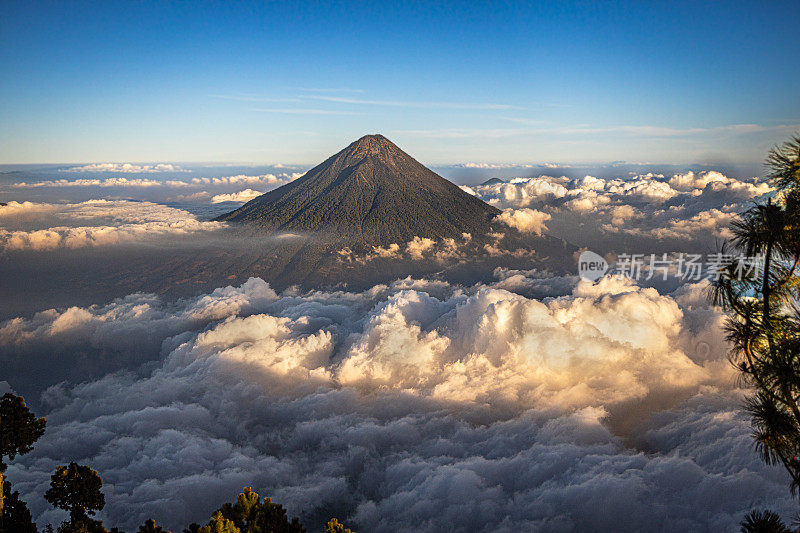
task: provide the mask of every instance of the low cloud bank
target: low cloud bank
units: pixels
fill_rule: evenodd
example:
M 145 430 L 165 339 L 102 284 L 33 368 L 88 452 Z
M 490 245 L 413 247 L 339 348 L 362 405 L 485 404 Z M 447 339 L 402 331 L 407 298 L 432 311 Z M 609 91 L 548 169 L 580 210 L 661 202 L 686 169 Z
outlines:
M 146 172 L 137 175 L 132 171 L 126 175 L 115 175 L 108 177 L 98 177 L 94 172 L 76 170 L 74 178 L 50 179 L 46 174 L 42 174 L 42 179 L 29 179 L 0 186 L 0 196 L 5 196 L 7 201 L 49 203 L 59 203 L 67 201 L 74 203 L 98 198 L 117 199 L 125 198 L 160 203 L 178 203 L 196 205 L 206 205 L 228 201 L 243 202 L 253 198 L 252 193 L 258 191 L 262 193 L 289 183 L 303 175 L 297 172 L 264 173 L 255 175 L 245 174 L 184 178 L 179 172 L 165 170 L 159 177 Z M 234 199 L 220 199 L 228 196 Z M 196 168 L 193 172 L 203 171 Z M 249 190 L 252 196 L 247 196 Z
M 59 248 L 80 248 L 92 246 L 102 246 L 142 241 L 169 235 L 183 235 L 221 229 L 225 225 L 219 222 L 201 221 L 187 211 L 149 202 L 93 200 L 74 204 L 48 204 L 28 202 L 12 202 L 0 207 L 0 250 L 49 250 Z
M 190 170 L 184 169 L 178 165 L 162 163 L 154 164 L 114 163 L 94 163 L 81 166 L 69 167 L 60 171 L 69 172 L 81 173 L 85 172 L 100 173 L 106 172 L 123 173 L 149 173 L 172 172 L 190 172 Z
M 7 472 L 42 524 L 62 519 L 41 500 L 52 469 L 69 459 L 90 463 L 104 476 L 108 505 L 102 517 L 129 530 L 151 515 L 172 529 L 200 519 L 246 484 L 268 494 L 315 527 L 332 512 L 363 531 L 523 531 L 642 530 L 732 530 L 750 507 L 762 503 L 787 514 L 794 509 L 782 470 L 763 466 L 751 446 L 749 425 L 737 406 L 742 402 L 720 329 L 722 317 L 705 303 L 704 284 L 688 285 L 668 295 L 609 277 L 596 284 L 499 269 L 497 283 L 466 288 L 440 281 L 404 280 L 359 292 L 276 293 L 258 278 L 193 299 L 168 304 L 151 295 L 134 295 L 107 305 L 46 312 L 0 324 L 0 348 L 7 358 L 22 359 L 38 352 L 58 353 L 63 366 L 99 354 L 124 361 L 143 350 L 153 357 L 141 367 L 119 371 L 80 385 L 55 384 L 41 396 L 49 430 L 32 453 L 14 462 Z M 562 296 L 539 301 L 513 292 L 517 286 L 527 291 L 526 282 L 551 288 Z
M 279 186 L 294 180 L 303 174 L 295 173 L 288 174 L 284 173 L 279 175 L 272 174 L 252 175 L 239 175 L 220 177 L 201 177 L 184 180 L 171 179 L 167 180 L 159 180 L 144 178 L 132 178 L 118 177 L 98 179 L 92 178 L 47 180 L 30 182 L 19 182 L 12 184 L 13 188 L 21 189 L 32 188 L 55 188 L 96 187 L 109 188 L 113 187 L 140 188 L 162 187 L 169 188 L 189 188 L 207 185 L 237 185 L 248 184 L 270 186 Z

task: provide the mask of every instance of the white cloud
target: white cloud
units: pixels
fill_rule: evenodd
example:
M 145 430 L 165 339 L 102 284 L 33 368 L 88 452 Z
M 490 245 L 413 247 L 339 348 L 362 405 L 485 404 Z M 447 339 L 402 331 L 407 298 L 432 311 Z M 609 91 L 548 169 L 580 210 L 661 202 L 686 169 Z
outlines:
M 628 205 L 620 205 L 611 209 L 611 224 L 615 226 L 622 226 L 627 221 L 636 218 L 639 214 L 638 210 L 632 206 Z
M 386 247 L 374 247 L 374 252 L 378 257 L 387 258 L 396 258 L 400 257 L 400 248 L 397 243 L 393 243 Z
M 247 189 L 234 193 L 214 195 L 211 200 L 211 203 L 234 202 L 241 202 L 243 203 L 253 199 L 263 194 L 262 192 L 251 189 Z
M 531 178 L 515 178 L 505 182 L 473 187 L 476 196 L 501 209 L 531 209 L 550 215 L 549 232 L 579 246 L 604 246 L 608 251 L 643 252 L 665 251 L 639 248 L 660 241 L 676 246 L 675 241 L 682 241 L 694 251 L 703 246 L 712 238 L 729 238 L 731 234 L 727 227 L 737 214 L 750 207 L 752 201 L 773 190 L 764 180 L 731 178 L 717 171 L 689 172 L 666 177 L 661 174 L 648 173 L 620 178 L 598 178 L 591 176 L 576 178 L 542 176 Z M 638 237 L 637 241 L 618 240 L 623 236 Z
M 687 238 L 696 235 L 702 231 L 706 231 L 725 239 L 730 239 L 734 236 L 730 229 L 730 225 L 738 216 L 736 213 L 724 212 L 718 209 L 712 209 L 697 214 L 687 219 L 679 219 L 671 221 L 665 228 L 657 228 L 649 232 L 649 233 L 657 238 Z
M 652 179 L 637 179 L 632 181 L 614 180 L 608 183 L 607 190 L 611 193 L 624 196 L 639 196 L 652 201 L 658 202 L 667 200 L 675 197 L 678 193 L 670 187 L 668 183 Z
M 568 209 L 579 212 L 584 211 L 597 211 L 599 207 L 607 205 L 612 202 L 611 198 L 605 194 L 598 194 L 597 190 L 591 189 L 586 190 L 582 189 L 569 190 L 568 196 L 572 198 L 564 204 Z
M 415 260 L 419 260 L 423 259 L 425 253 L 430 250 L 435 246 L 436 242 L 435 240 L 425 237 L 422 238 L 415 235 L 414 239 L 406 244 L 405 251 Z
M 34 182 L 22 182 L 14 183 L 12 186 L 16 188 L 73 187 L 134 187 L 138 188 L 153 187 L 184 187 L 189 186 L 188 182 L 177 180 L 162 181 L 143 178 L 134 178 L 114 177 L 116 178 L 92 179 L 86 178 L 71 180 L 63 179 Z
M 552 218 L 550 214 L 528 208 L 520 209 L 508 209 L 503 211 L 497 218 L 500 222 L 518 230 L 522 232 L 540 234 L 548 229 L 544 223 Z
M 536 168 L 538 165 L 526 164 L 515 164 L 493 163 L 481 163 L 470 162 L 466 163 L 454 165 L 454 167 L 476 169 L 495 169 L 518 168 Z M 547 163 L 540 166 L 545 166 L 549 168 L 558 168 L 561 166 Z
M 43 222 L 49 222 L 54 218 L 64 224 L 36 229 L 11 229 L 0 225 L 0 249 L 15 250 L 45 250 L 57 248 L 77 248 L 108 245 L 147 240 L 166 235 L 180 235 L 221 229 L 225 225 L 219 222 L 201 221 L 187 211 L 147 202 L 92 200 L 75 204 L 37 204 L 29 202 L 20 203 L 14 202 L 5 207 L 0 207 L 0 221 L 4 221 L 5 209 L 11 209 L 12 214 L 23 212 L 29 215 L 40 215 Z
M 765 182 L 759 182 L 752 180 L 747 181 L 732 179 L 717 171 L 711 171 L 695 173 L 690 171 L 686 173 L 673 175 L 669 180 L 669 183 L 674 189 L 691 193 L 700 196 L 705 188 L 709 186 L 712 190 L 719 191 L 724 190 L 743 193 L 746 198 L 754 198 L 768 193 L 775 190 Z
M 0 206 L 0 219 L 8 217 L 18 217 L 18 216 L 51 212 L 57 209 L 56 205 L 43 203 L 37 203 L 26 201 L 20 202 L 12 201 Z
M 119 177 L 99 179 L 91 179 L 87 178 L 71 180 L 62 179 L 56 180 L 47 180 L 35 182 L 19 182 L 12 184 L 13 188 L 50 188 L 73 187 L 98 187 L 155 188 L 159 187 L 174 188 L 188 188 L 209 185 L 214 186 L 237 185 L 254 185 L 276 187 L 290 182 L 300 177 L 303 173 L 284 173 L 279 175 L 272 174 L 254 175 L 238 175 L 222 177 L 200 177 L 187 180 L 157 180 L 141 178 L 129 178 Z
M 386 246 L 373 246 L 371 250 L 365 253 L 357 254 L 349 246 L 337 251 L 340 262 L 365 264 L 376 259 L 388 259 L 406 261 L 432 260 L 443 264 L 452 261 L 462 260 L 469 254 L 480 254 L 480 248 L 476 246 L 470 246 L 473 236 L 469 233 L 462 233 L 460 239 L 444 238 L 439 240 L 415 236 L 412 240 L 404 244 L 392 243 Z
M 129 163 L 94 163 L 81 166 L 72 167 L 60 170 L 64 172 L 92 172 L 139 173 L 183 172 L 191 172 L 177 165 L 160 163 L 161 164 L 148 164 L 144 165 Z
M 45 312 L 30 319 L 17 319 L 0 325 L 0 346 L 21 360 L 49 346 L 83 347 L 60 351 L 63 365 L 107 346 L 139 353 L 143 338 L 164 360 L 142 372 L 119 372 L 79 385 L 60 384 L 46 391 L 48 430 L 31 454 L 14 460 L 7 473 L 42 523 L 61 519 L 41 498 L 54 466 L 70 459 L 91 464 L 104 476 L 107 504 L 102 519 L 130 530 L 151 515 L 174 530 L 203 517 L 246 485 L 282 503 L 314 529 L 333 511 L 362 531 L 470 529 L 480 531 L 640 530 L 655 523 L 684 530 L 730 530 L 760 497 L 784 514 L 795 510 L 785 475 L 762 464 L 752 447 L 747 418 L 735 408 L 742 400 L 722 343 L 721 316 L 702 302 L 703 285 L 689 286 L 669 296 L 609 277 L 597 284 L 579 283 L 569 295 L 540 302 L 490 285 L 467 291 L 439 282 L 405 280 L 359 293 L 315 291 L 304 296 L 275 294 L 260 280 L 174 304 L 163 304 L 154 296 L 137 295 L 105 306 Z M 695 350 L 697 340 L 711 340 L 709 349 Z M 505 280 L 533 272 L 501 272 Z

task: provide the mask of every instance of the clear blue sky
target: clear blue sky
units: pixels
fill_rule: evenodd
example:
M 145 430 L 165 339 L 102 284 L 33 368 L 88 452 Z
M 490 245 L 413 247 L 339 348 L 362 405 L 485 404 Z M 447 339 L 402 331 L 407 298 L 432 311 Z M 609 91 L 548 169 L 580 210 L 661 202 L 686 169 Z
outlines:
M 0 6 L 0 163 L 127 161 L 245 161 L 263 163 L 313 163 L 365 133 L 382 132 L 423 162 L 597 162 L 619 160 L 650 162 L 750 162 L 762 159 L 765 149 L 800 128 L 799 2 L 677 2 L 410 3 L 385 6 L 374 3 L 327 4 L 314 2 L 207 4 L 144 2 L 41 2 L 5 0 Z

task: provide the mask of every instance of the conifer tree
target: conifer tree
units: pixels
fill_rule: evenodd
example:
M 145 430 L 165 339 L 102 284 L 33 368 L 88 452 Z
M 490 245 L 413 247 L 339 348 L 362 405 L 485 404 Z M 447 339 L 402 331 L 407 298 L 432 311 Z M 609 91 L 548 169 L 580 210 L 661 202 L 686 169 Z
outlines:
M 46 423 L 44 418 L 38 418 L 30 411 L 23 398 L 7 392 L 0 399 L 0 531 L 3 531 L 5 491 L 3 487 L 5 479 L 4 474 L 7 468 L 6 460 L 12 460 L 18 455 L 23 455 L 31 451 L 34 443 L 43 435 Z
M 766 162 L 770 184 L 777 190 L 765 203 L 756 204 L 731 225 L 734 238 L 722 250 L 747 257 L 762 256 L 763 264 L 756 276 L 742 276 L 742 270 L 736 262 L 730 263 L 712 289 L 713 300 L 727 311 L 729 318 L 726 324 L 727 336 L 732 345 L 731 359 L 752 391 L 747 401 L 756 447 L 765 463 L 782 465 L 791 479 L 790 490 L 797 495 L 800 485 L 800 136 L 796 136 L 770 151 Z M 753 511 L 742 521 L 742 531 L 790 531 L 772 511 Z
M 51 477 L 51 486 L 45 494 L 45 499 L 55 507 L 70 511 L 70 525 L 77 526 L 78 524 L 92 522 L 87 518 L 105 507 L 105 498 L 101 491 L 103 481 L 96 471 L 86 466 L 72 462 L 67 466 L 59 466 Z
M 767 160 L 770 182 L 776 189 L 776 194 L 765 203 L 754 205 L 733 224 L 732 250 L 749 257 L 759 255 L 763 257 L 763 267 L 756 277 L 743 277 L 732 262 L 714 286 L 714 301 L 728 311 L 727 334 L 733 346 L 731 358 L 752 390 L 747 405 L 752 421 L 757 448 L 767 463 L 782 465 L 791 476 L 791 489 L 795 494 L 800 486 L 800 308 L 798 304 L 800 291 L 800 137 L 795 137 L 770 152 Z
M 212 516 L 211 520 L 208 525 L 199 529 L 199 533 L 241 533 L 241 530 L 235 525 L 233 521 L 223 516 L 222 511 L 216 511 Z
M 13 490 L 10 482 L 6 481 L 3 487 L 5 500 L 3 511 L 3 524 L 0 528 L 0 532 L 29 533 L 37 533 L 36 525 L 33 522 L 31 514 L 25 502 L 19 498 L 19 493 Z
M 160 526 L 156 526 L 155 520 L 152 519 L 148 519 L 145 524 L 139 527 L 138 533 L 172 533 L 169 531 L 164 529 Z

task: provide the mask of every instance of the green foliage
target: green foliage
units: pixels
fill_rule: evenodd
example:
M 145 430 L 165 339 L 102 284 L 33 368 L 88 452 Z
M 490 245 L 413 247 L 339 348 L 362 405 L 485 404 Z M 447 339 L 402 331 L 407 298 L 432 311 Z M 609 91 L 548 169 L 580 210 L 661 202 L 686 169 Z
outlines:
M 770 176 L 774 184 L 783 189 L 788 189 L 800 185 L 800 136 L 794 135 L 790 140 L 777 147 L 770 151 L 766 163 L 770 171 Z
M 270 498 L 261 499 L 259 495 L 247 487 L 238 496 L 235 504 L 226 503 L 218 511 L 221 516 L 229 520 L 243 533 L 306 533 L 296 516 L 290 521 L 283 506 L 271 502 Z
M 37 533 L 36 527 L 32 520 L 32 517 L 25 502 L 19 499 L 19 493 L 11 490 L 11 484 L 6 482 L 2 490 L 4 491 L 4 506 L 2 511 L 3 515 L 2 525 L 0 525 L 0 533 L 4 532 L 23 533 Z
M 34 443 L 43 435 L 46 423 L 44 418 L 37 418 L 30 411 L 22 397 L 7 393 L 0 398 L 0 473 L 4 472 L 8 466 L 4 463 L 4 457 L 12 460 L 18 455 L 22 455 L 31 451 Z
M 791 533 L 791 529 L 787 527 L 776 513 L 768 510 L 762 511 L 758 510 L 754 510 L 747 514 L 741 524 L 741 533 Z
M 345 528 L 343 524 L 339 523 L 336 518 L 332 518 L 326 525 L 325 533 L 353 533 L 349 528 Z
M 5 522 L 5 491 L 4 487 L 5 481 L 4 473 L 7 468 L 5 458 L 12 460 L 18 455 L 22 455 L 31 451 L 34 443 L 43 435 L 46 423 L 43 418 L 37 418 L 30 411 L 23 398 L 7 392 L 0 399 L 0 531 L 12 531 L 8 526 L 4 526 Z
M 102 522 L 86 517 L 78 519 L 64 522 L 58 527 L 57 532 L 60 533 L 109 533 L 107 529 L 104 528 Z
M 740 279 L 733 265 L 725 271 L 713 289 L 714 301 L 728 311 L 727 334 L 732 346 L 731 359 L 753 391 L 747 402 L 757 448 L 767 463 L 782 465 L 790 475 L 792 492 L 800 488 L 800 355 L 800 242 L 800 137 L 795 137 L 788 142 L 771 150 L 767 160 L 771 183 L 778 191 L 766 204 L 752 206 L 733 225 L 734 238 L 731 243 L 733 249 L 746 255 L 763 254 L 764 268 L 756 279 Z M 774 518 L 769 512 L 748 514 L 754 524 L 763 524 Z
M 236 526 L 232 520 L 224 517 L 221 511 L 216 511 L 212 516 L 211 520 L 208 525 L 199 529 L 199 533 L 241 533 L 240 529 Z
M 150 519 L 145 522 L 146 523 L 138 528 L 138 533 L 172 533 L 166 530 L 161 527 L 156 525 L 155 520 Z
M 105 498 L 101 491 L 102 485 L 102 480 L 97 472 L 88 467 L 71 462 L 68 466 L 59 466 L 51 477 L 50 489 L 45 493 L 45 499 L 55 507 L 70 511 L 70 523 L 75 527 L 84 522 L 88 523 L 87 515 L 94 515 L 96 511 L 102 510 L 105 504 Z

